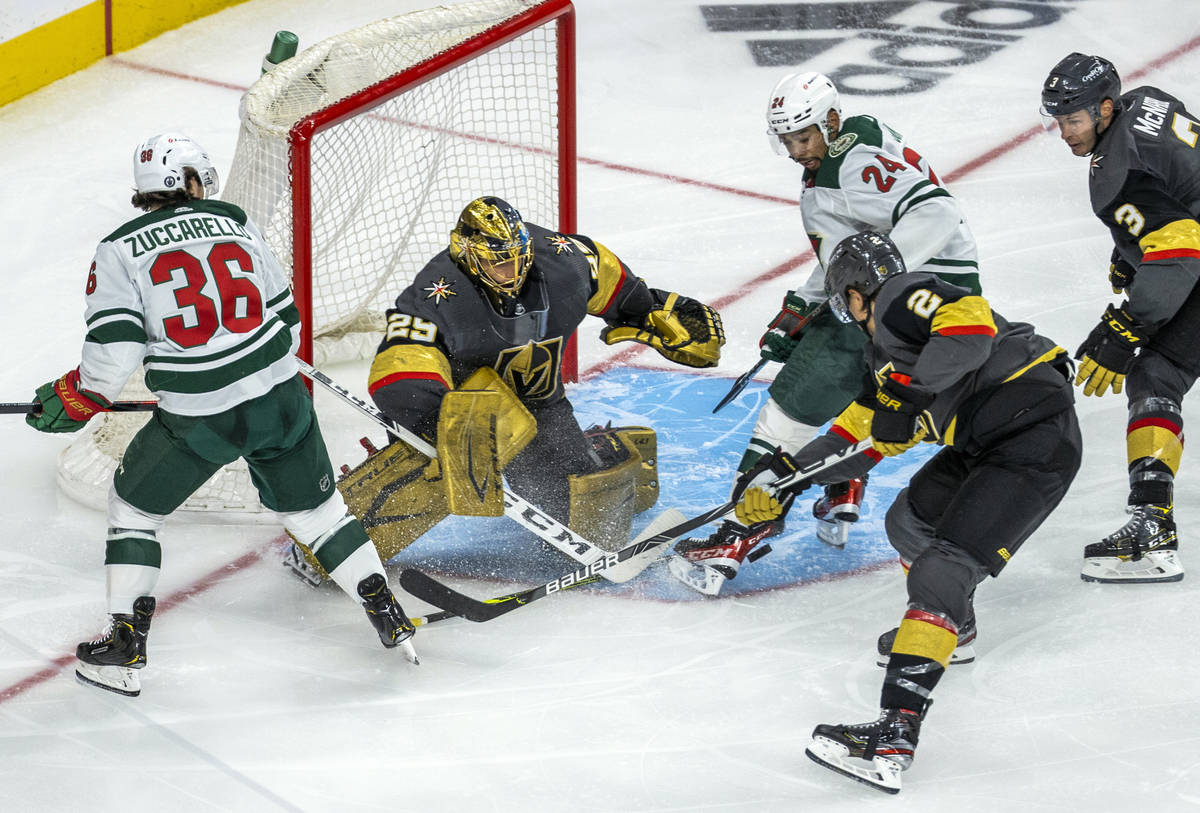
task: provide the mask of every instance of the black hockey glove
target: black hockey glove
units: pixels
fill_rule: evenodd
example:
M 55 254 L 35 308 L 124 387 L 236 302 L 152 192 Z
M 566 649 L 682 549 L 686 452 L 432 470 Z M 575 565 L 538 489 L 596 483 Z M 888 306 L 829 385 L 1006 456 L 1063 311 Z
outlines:
M 1115 247 L 1110 258 L 1109 278 L 1113 293 L 1120 295 L 1128 289 L 1132 282 L 1137 269 L 1123 259 Z
M 875 450 L 886 456 L 893 456 L 902 453 L 922 440 L 928 431 L 920 419 L 922 414 L 933 401 L 935 395 L 918 391 L 908 386 L 911 378 L 905 374 L 892 373 L 877 391 L 871 427 L 871 433 Z
M 1132 320 L 1123 307 L 1117 308 L 1110 304 L 1098 324 L 1075 352 L 1075 358 L 1081 360 L 1074 384 L 1083 386 L 1084 396 L 1103 396 L 1110 386 L 1114 394 L 1122 393 L 1124 377 L 1138 349 L 1145 344 L 1146 336 L 1142 328 Z
M 820 305 L 808 303 L 793 291 L 788 291 L 785 295 L 780 311 L 771 322 L 759 341 L 761 357 L 769 361 L 786 362 L 802 336 L 804 330 L 816 315 Z
M 741 474 L 736 482 L 731 500 L 736 503 L 735 514 L 739 522 L 747 526 L 778 519 L 786 514 L 795 497 L 811 485 L 811 481 L 805 479 L 792 484 L 777 494 L 773 494 L 764 487 L 770 483 L 796 471 L 797 467 L 793 457 L 780 449 L 759 459 L 749 470 Z

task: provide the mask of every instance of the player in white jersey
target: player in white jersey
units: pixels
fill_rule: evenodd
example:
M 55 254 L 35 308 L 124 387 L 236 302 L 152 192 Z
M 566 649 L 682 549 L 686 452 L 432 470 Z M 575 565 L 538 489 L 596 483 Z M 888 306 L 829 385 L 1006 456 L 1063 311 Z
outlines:
M 980 294 L 976 245 L 956 200 L 944 188 L 926 160 L 893 128 L 866 114 L 843 118 L 837 91 L 830 79 L 815 72 L 786 75 L 773 89 L 767 109 L 768 135 L 776 151 L 804 167 L 800 205 L 803 224 L 819 260 L 805 284 L 785 294 L 783 305 L 760 340 L 762 358 L 782 362 L 738 469 L 735 497 L 757 475 L 758 460 L 778 449 L 793 453 L 817 435 L 819 428 L 850 404 L 862 384 L 864 335 L 855 326 L 842 324 L 823 306 L 825 267 L 833 248 L 847 236 L 866 230 L 888 234 L 911 271 L 930 272 L 975 294 Z M 727 520 L 710 537 L 682 540 L 675 549 L 690 559 L 717 567 L 728 579 L 736 575 L 741 562 L 761 541 L 783 530 L 781 521 L 749 527 Z M 831 485 L 813 507 L 819 539 L 836 547 L 844 547 L 851 523 L 858 518 L 866 477 Z
M 77 646 L 77 675 L 82 682 L 134 697 L 141 691 L 138 670 L 146 665 L 146 646 L 161 558 L 157 533 L 167 516 L 224 465 L 244 457 L 264 506 L 278 513 L 289 532 L 312 549 L 340 588 L 362 602 L 384 646 L 406 645 L 415 630 L 389 590 L 379 556 L 334 486 L 334 476 L 309 395 L 299 378 L 294 352 L 299 340 L 299 322 L 286 277 L 257 227 L 235 205 L 209 199 L 218 192 L 218 176 L 206 152 L 187 136 L 169 132 L 146 140 L 134 152 L 135 207 L 146 211 L 100 241 L 87 278 L 86 335 L 79 367 L 37 389 L 35 411 L 26 421 L 41 432 L 73 432 L 112 404 L 139 363 L 144 363 L 146 384 L 159 399 L 152 418 L 132 439 L 110 489 L 105 563 L 110 627 L 99 639 Z

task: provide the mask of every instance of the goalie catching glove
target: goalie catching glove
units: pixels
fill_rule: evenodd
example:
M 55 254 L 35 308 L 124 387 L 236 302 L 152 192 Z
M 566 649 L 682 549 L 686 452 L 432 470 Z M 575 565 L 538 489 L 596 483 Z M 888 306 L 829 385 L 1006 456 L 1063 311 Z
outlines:
M 111 409 L 111 402 L 99 393 L 79 388 L 80 374 L 77 367 L 56 380 L 38 387 L 35 393 L 35 402 L 42 407 L 26 417 L 26 423 L 41 432 L 55 433 L 76 432 L 100 412 Z
M 601 332 L 601 339 L 609 345 L 624 341 L 634 341 L 651 346 L 664 357 L 679 364 L 698 368 L 713 367 L 718 364 L 725 337 L 721 318 L 714 309 L 698 301 L 678 294 L 657 289 L 649 289 L 656 305 L 642 318 L 641 324 L 608 325 Z

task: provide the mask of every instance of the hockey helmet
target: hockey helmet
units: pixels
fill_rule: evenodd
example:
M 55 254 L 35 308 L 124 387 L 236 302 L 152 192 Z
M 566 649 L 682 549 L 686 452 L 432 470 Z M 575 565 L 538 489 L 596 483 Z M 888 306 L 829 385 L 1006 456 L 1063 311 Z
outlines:
M 766 114 L 769 137 L 776 152 L 784 152 L 778 136 L 799 131 L 816 124 L 827 143 L 831 140 L 827 122 L 828 114 L 832 111 L 841 116 L 841 111 L 838 93 L 832 81 L 823 74 L 812 72 L 789 74 L 779 81 L 772 92 Z
M 825 289 L 832 312 L 843 323 L 852 324 L 856 321 L 850 312 L 846 293 L 852 289 L 858 291 L 867 301 L 873 297 L 888 278 L 906 272 L 906 267 L 898 249 L 888 236 L 872 231 L 863 231 L 850 236 L 838 243 L 831 255 L 825 273 Z
M 133 155 L 133 168 L 136 190 L 140 193 L 167 192 L 186 189 L 185 168 L 190 167 L 196 172 L 205 191 L 205 198 L 210 198 L 219 193 L 219 176 L 206 151 L 188 136 L 178 133 L 164 133 L 149 138 L 137 146 Z
M 533 243 L 529 232 L 518 211 L 502 199 L 490 195 L 474 200 L 465 207 L 450 235 L 450 255 L 462 270 L 488 291 L 502 298 L 514 298 L 522 288 L 533 259 Z
M 1073 52 L 1052 68 L 1043 85 L 1041 96 L 1041 113 L 1048 118 L 1066 115 L 1082 110 L 1087 110 L 1095 121 L 1100 118 L 1100 104 L 1106 97 L 1117 102 L 1121 93 L 1121 82 L 1117 71 L 1112 63 L 1102 57 Z

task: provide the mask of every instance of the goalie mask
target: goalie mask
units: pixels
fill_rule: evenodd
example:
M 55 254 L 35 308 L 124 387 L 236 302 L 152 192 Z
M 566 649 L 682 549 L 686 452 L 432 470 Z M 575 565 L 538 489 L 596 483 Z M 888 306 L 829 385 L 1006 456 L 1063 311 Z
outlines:
M 778 82 L 771 94 L 766 116 L 768 125 L 768 136 L 776 153 L 786 154 L 786 150 L 780 141 L 779 136 L 803 130 L 815 124 L 828 144 L 831 140 L 827 122 L 828 114 L 832 111 L 841 116 L 841 111 L 838 93 L 832 81 L 822 73 L 809 72 L 788 75 Z
M 533 246 L 530 234 L 517 210 L 498 197 L 486 196 L 472 201 L 462 212 L 457 224 L 450 234 L 450 255 L 459 267 L 489 294 L 497 305 L 520 294 L 533 260 Z
M 887 236 L 875 232 L 865 231 L 847 237 L 838 244 L 831 255 L 825 274 L 825 290 L 829 300 L 830 309 L 841 322 L 848 324 L 857 323 L 848 307 L 847 292 L 852 289 L 857 291 L 868 301 L 878 292 L 885 280 L 906 271 L 904 262 L 896 246 Z
M 153 136 L 137 146 L 133 155 L 133 170 L 136 190 L 140 193 L 186 191 L 185 168 L 191 167 L 197 174 L 204 189 L 204 198 L 214 197 L 219 191 L 219 177 L 206 151 L 189 137 L 178 133 L 166 133 Z

